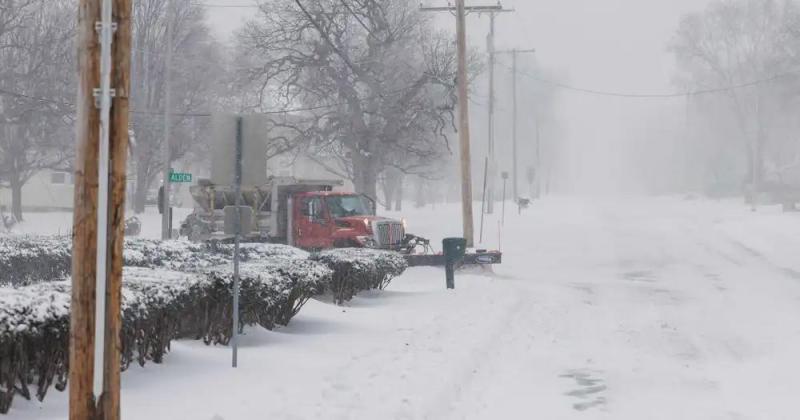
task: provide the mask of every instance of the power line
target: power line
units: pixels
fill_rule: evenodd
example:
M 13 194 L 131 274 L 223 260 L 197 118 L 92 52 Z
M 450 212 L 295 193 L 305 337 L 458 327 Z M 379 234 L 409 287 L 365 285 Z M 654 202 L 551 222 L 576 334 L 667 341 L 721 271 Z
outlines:
M 74 107 L 74 104 L 60 101 L 46 98 L 38 97 L 33 96 L 17 92 L 7 90 L 0 88 L 0 95 L 9 96 L 28 99 L 59 105 Z
M 194 6 L 210 8 L 260 8 L 260 4 L 225 4 L 203 3 L 190 3 L 190 5 Z
M 688 96 L 697 96 L 727 92 L 739 89 L 765 84 L 795 75 L 800 74 L 800 69 L 796 69 L 791 71 L 752 81 L 718 88 L 701 89 L 682 92 L 656 93 L 638 93 L 607 91 L 606 90 L 578 87 L 547 79 L 523 71 L 519 71 L 520 74 L 536 81 L 556 87 L 561 89 L 601 96 L 624 98 L 643 99 L 663 99 L 680 98 Z M 511 70 L 507 65 L 501 64 L 502 67 Z
M 305 107 L 290 108 L 276 111 L 266 111 L 253 113 L 253 115 L 279 115 L 297 112 L 305 112 L 338 107 L 347 105 L 350 103 L 345 101 L 336 103 L 324 105 Z M 70 107 L 74 107 L 75 104 L 68 102 L 33 96 L 11 91 L 0 89 L 0 95 L 18 97 Z M 214 114 L 210 112 L 190 112 L 188 113 L 170 113 L 171 116 L 184 117 L 210 117 Z M 147 111 L 131 110 L 131 114 L 146 115 L 161 115 L 164 111 Z M 393 95 L 404 91 L 407 89 L 398 89 L 387 93 L 386 95 Z M 363 103 L 372 99 L 358 99 L 358 103 Z

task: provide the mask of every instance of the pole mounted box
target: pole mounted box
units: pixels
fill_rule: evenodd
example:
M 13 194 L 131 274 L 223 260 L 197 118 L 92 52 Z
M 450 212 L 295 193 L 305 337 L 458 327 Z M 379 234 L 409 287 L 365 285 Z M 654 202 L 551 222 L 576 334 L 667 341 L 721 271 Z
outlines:
M 255 115 L 242 117 L 242 175 L 241 184 L 246 187 L 252 187 L 261 186 L 267 183 L 268 121 L 267 116 Z M 212 117 L 211 172 L 211 182 L 216 185 L 235 185 L 236 140 L 236 127 L 237 115 L 219 114 Z
M 227 206 L 223 208 L 224 218 L 224 233 L 227 235 L 237 235 L 245 236 L 250 235 L 253 231 L 254 212 L 251 206 Z M 237 207 L 240 213 L 237 215 Z M 239 227 L 237 229 L 237 223 L 239 223 Z M 238 219 L 239 216 L 242 219 Z

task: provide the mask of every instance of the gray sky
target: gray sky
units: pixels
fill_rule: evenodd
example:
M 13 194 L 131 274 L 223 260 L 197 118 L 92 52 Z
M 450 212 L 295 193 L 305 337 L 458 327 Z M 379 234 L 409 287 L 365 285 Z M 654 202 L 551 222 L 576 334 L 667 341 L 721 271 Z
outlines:
M 712 0 L 505 0 L 502 5 L 517 11 L 497 17 L 497 49 L 522 48 L 536 48 L 538 61 L 560 80 L 577 87 L 609 91 L 641 93 L 671 92 L 676 89 L 670 84 L 674 68 L 667 47 L 682 15 L 705 7 Z M 587 192 L 614 186 L 636 187 L 628 181 L 638 176 L 631 161 L 637 159 L 628 152 L 641 148 L 643 142 L 657 142 L 658 136 L 676 136 L 683 117 L 684 102 L 680 99 L 666 100 L 616 99 L 561 90 L 559 97 L 558 115 L 565 136 L 559 146 L 566 151 L 562 167 L 570 180 L 572 189 Z M 246 8 L 209 8 L 209 15 L 214 29 L 224 38 L 229 37 L 254 10 Z M 468 22 L 470 43 L 481 50 L 485 49 L 485 37 L 488 30 L 488 17 L 470 16 Z M 455 28 L 452 17 L 442 14 L 438 23 L 444 28 Z M 213 4 L 249 5 L 249 0 L 213 0 Z M 446 5 L 446 0 L 423 0 L 426 5 Z M 507 118 L 501 109 L 497 116 L 500 127 Z M 495 0 L 470 0 L 468 4 L 488 4 Z M 473 119 L 481 117 L 479 104 L 475 110 Z M 507 137 L 500 128 L 500 141 Z M 477 127 L 486 122 L 476 121 Z M 503 144 L 497 147 L 502 152 Z
M 505 0 L 502 5 L 517 11 L 497 18 L 497 48 L 536 48 L 541 61 L 551 68 L 565 72 L 573 83 L 612 90 L 660 90 L 669 89 L 671 61 L 665 49 L 681 15 L 686 12 L 702 9 L 710 0 Z M 209 8 L 209 15 L 213 28 L 223 37 L 227 37 L 240 26 L 242 21 L 253 14 L 253 8 Z M 488 18 L 475 16 L 469 19 L 471 43 L 479 48 L 485 45 L 484 37 L 488 28 Z M 208 4 L 223 5 L 246 5 L 254 2 L 246 0 L 209 0 Z M 445 0 L 425 0 L 426 5 L 445 4 Z M 475 1 L 468 4 L 492 4 L 494 0 Z M 442 17 L 442 25 L 449 23 L 450 19 Z

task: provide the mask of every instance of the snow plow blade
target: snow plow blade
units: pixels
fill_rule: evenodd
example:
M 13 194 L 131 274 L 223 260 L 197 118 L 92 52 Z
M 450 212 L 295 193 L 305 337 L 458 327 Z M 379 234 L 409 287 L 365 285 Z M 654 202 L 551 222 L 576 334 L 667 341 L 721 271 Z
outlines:
M 499 251 L 479 251 L 471 253 L 466 253 L 460 265 L 493 265 L 502 263 L 502 253 Z M 445 258 L 443 254 L 410 254 L 404 256 L 410 267 L 439 266 L 445 266 Z

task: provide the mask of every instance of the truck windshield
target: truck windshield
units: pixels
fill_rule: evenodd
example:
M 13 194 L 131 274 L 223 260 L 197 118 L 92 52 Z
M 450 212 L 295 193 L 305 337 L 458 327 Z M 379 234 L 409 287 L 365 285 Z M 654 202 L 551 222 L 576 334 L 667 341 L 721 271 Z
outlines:
M 330 213 L 333 218 L 371 215 L 371 207 L 364 197 L 356 195 L 348 195 L 344 196 L 332 196 L 326 198 L 326 203 Z

